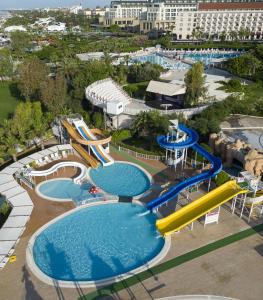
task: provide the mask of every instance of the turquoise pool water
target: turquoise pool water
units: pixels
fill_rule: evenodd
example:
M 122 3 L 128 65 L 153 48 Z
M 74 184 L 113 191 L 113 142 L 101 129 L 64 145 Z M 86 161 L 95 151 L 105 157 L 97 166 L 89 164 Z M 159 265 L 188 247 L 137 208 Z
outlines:
M 132 63 L 136 63 L 137 62 L 142 63 L 149 62 L 153 63 L 158 64 L 167 69 L 179 70 L 180 69 L 186 69 L 190 68 L 190 65 L 187 64 L 179 61 L 175 62 L 164 57 L 160 55 L 156 54 L 150 54 L 148 55 L 144 55 L 136 57 L 132 59 Z
M 133 197 L 139 195 L 143 193 L 150 188 L 150 181 L 148 177 L 142 170 L 135 166 L 130 164 L 124 163 L 119 163 L 118 162 L 106 167 L 100 167 L 96 169 L 91 169 L 89 174 L 91 178 L 95 185 L 99 187 L 109 194 L 127 197 Z
M 100 205 L 83 208 L 63 218 L 52 224 L 38 235 L 33 246 L 33 256 L 36 264 L 42 272 L 49 276 L 58 280 L 73 281 L 89 281 L 105 279 L 128 272 L 140 266 L 154 258 L 161 250 L 164 245 L 164 239 L 157 236 L 155 224 L 156 216 L 151 213 L 145 214 L 146 208 L 142 206 L 129 203 L 111 203 L 113 204 Z
M 97 193 L 99 194 L 94 195 L 89 193 L 89 189 L 90 189 L 92 185 L 90 183 L 76 184 L 70 179 L 57 179 L 53 180 L 49 180 L 45 182 L 39 186 L 39 192 L 48 197 L 55 198 L 59 200 L 66 199 L 72 199 L 75 203 L 79 204 L 78 203 L 84 200 L 88 200 L 88 199 L 92 200 L 102 196 L 102 194 Z
M 183 55 L 183 56 L 186 60 L 188 58 L 197 61 L 201 61 L 206 64 L 210 63 L 218 59 L 222 59 L 226 60 L 232 58 L 240 56 L 242 54 L 239 52 L 235 52 L 233 53 L 191 53 Z
M 144 55 L 136 57 L 131 60 L 133 64 L 137 62 L 142 63 L 149 62 L 153 63 L 158 64 L 167 69 L 176 70 L 181 70 L 188 69 L 191 67 L 190 65 L 180 61 L 178 61 L 164 57 L 162 55 L 154 53 L 155 54 Z M 216 60 L 217 59 L 223 59 L 228 60 L 226 59 L 237 57 L 243 54 L 239 52 L 235 52 L 233 53 L 193 53 L 181 54 L 176 58 L 179 58 L 179 56 L 184 59 L 190 59 L 196 61 L 200 61 L 204 63 L 205 64 L 209 64 Z

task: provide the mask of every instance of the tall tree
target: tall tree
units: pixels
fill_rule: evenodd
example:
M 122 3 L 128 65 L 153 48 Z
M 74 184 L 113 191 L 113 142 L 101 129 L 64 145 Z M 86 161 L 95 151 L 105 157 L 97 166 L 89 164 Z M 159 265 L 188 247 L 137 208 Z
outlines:
M 25 52 L 30 46 L 31 40 L 30 42 L 30 38 L 29 33 L 16 31 L 11 34 L 11 46 L 14 52 L 19 56 L 23 56 Z
M 40 97 L 43 104 L 49 111 L 55 114 L 59 114 L 66 103 L 67 97 L 67 86 L 65 78 L 63 73 L 58 73 L 54 79 L 50 77 L 47 81 L 42 84 L 41 89 L 41 95 Z
M 202 63 L 200 62 L 196 62 L 198 63 L 193 64 L 192 68 L 186 73 L 184 81 L 185 81 L 186 90 L 185 97 L 185 105 L 189 107 L 194 106 L 199 104 L 201 98 L 205 99 L 207 89 L 205 86 L 205 82 L 204 67 Z
M 2 49 L 0 52 L 0 77 L 11 77 L 13 73 L 13 64 L 11 56 L 9 50 L 5 49 Z
M 30 57 L 25 60 L 18 68 L 18 87 L 21 93 L 21 95 L 25 97 L 25 99 L 37 99 L 39 96 L 41 86 L 43 82 L 46 82 L 48 74 L 48 68 L 45 63 L 44 63 L 37 58 L 35 57 Z

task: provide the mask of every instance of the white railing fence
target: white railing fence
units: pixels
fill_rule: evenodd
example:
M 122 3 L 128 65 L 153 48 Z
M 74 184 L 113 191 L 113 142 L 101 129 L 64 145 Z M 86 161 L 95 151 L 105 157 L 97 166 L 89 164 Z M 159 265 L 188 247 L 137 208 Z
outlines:
M 163 161 L 165 160 L 165 156 L 151 155 L 141 153 L 131 150 L 130 149 L 119 146 L 117 146 L 119 151 L 125 152 L 130 155 L 138 158 L 142 158 L 148 160 L 152 160 Z

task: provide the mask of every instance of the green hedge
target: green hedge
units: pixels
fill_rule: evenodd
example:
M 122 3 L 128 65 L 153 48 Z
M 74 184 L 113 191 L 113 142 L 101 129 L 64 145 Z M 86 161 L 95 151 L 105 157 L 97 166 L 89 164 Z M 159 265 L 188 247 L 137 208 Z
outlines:
M 224 171 L 221 171 L 216 177 L 214 180 L 214 181 L 218 187 L 219 186 L 220 186 L 230 180 L 230 176 Z

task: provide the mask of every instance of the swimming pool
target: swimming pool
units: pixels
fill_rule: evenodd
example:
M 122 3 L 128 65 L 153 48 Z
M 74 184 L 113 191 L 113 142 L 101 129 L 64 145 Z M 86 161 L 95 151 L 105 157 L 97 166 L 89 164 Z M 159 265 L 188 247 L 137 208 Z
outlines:
M 27 260 L 29 265 L 35 274 L 47 283 L 45 276 L 46 275 L 57 280 L 68 281 L 78 281 L 85 282 L 107 280 L 115 276 L 129 272 L 140 267 L 146 263 L 152 264 L 154 259 L 160 259 L 167 250 L 165 246 L 165 239 L 157 235 L 155 224 L 156 220 L 156 215 L 151 213 L 147 213 L 147 209 L 143 206 L 129 203 L 107 203 L 109 204 L 93 205 L 76 210 L 57 220 L 52 224 L 47 224 L 31 238 L 27 251 Z M 39 270 L 41 270 L 41 276 L 39 276 Z
M 135 165 L 128 163 L 115 162 L 114 164 L 106 167 L 101 166 L 96 169 L 90 169 L 89 173 L 90 177 L 94 184 L 109 194 L 127 197 L 134 197 L 142 194 L 150 188 L 150 180 L 148 175 L 142 169 Z
M 181 69 L 181 70 L 190 68 L 190 65 L 187 64 L 183 62 L 178 61 L 174 61 L 170 60 L 165 57 L 162 56 L 155 53 L 153 54 L 138 56 L 136 57 L 131 60 L 133 64 L 134 63 L 138 62 L 141 63 L 150 62 L 152 63 L 161 65 L 163 68 L 168 69 L 178 70 Z
M 190 53 L 178 54 L 178 56 L 175 56 L 174 59 L 170 59 L 165 57 L 160 54 L 155 53 L 146 55 L 143 55 L 132 58 L 131 62 L 134 63 L 138 62 L 141 63 L 149 62 L 153 63 L 158 64 L 167 69 L 176 70 L 183 70 L 188 69 L 192 66 L 184 62 L 177 60 L 177 62 L 175 59 L 184 59 L 188 59 L 196 61 L 200 61 L 204 63 L 205 64 L 209 64 L 219 59 L 224 60 L 228 60 L 226 59 L 237 57 L 243 54 L 244 53 L 239 52 L 225 53 L 224 52 L 218 53 L 213 53 L 194 52 Z
M 101 193 L 95 194 L 89 194 L 89 190 L 93 184 L 86 182 L 80 185 L 74 183 L 72 179 L 60 178 L 57 179 L 49 180 L 44 182 L 37 186 L 37 191 L 40 196 L 47 199 L 52 200 L 58 200 L 65 201 L 73 200 L 77 204 L 85 200 L 95 200 L 103 195 Z
M 226 60 L 228 59 L 237 57 L 241 55 L 243 53 L 238 52 L 228 53 L 202 53 L 198 52 L 200 53 L 192 53 L 184 54 L 182 58 L 189 59 L 196 61 L 200 61 L 206 64 L 211 63 L 219 59 L 222 60 Z
M 88 172 L 91 179 L 94 183 L 96 185 L 109 194 L 126 197 L 134 197 L 142 194 L 150 188 L 150 180 L 148 174 L 140 168 L 135 165 L 128 163 L 115 162 L 114 164 L 107 167 L 106 168 L 101 166 L 96 169 L 92 169 Z

